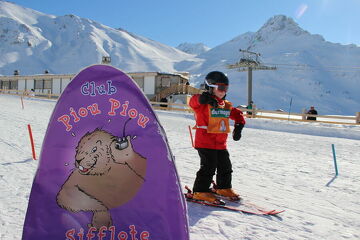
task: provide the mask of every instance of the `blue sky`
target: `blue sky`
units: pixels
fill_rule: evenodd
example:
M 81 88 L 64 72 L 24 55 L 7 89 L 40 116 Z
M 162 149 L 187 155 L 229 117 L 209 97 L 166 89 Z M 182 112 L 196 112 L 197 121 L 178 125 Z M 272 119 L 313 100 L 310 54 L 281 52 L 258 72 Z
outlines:
M 313 34 L 320 34 L 328 41 L 345 44 L 354 43 L 360 46 L 360 7 L 360 0 L 255 0 L 251 1 L 235 0 L 184 0 L 178 1 L 170 0 L 65 0 L 13 0 L 11 1 L 25 7 L 31 8 L 44 13 L 60 16 L 67 14 L 72 14 L 82 17 L 91 19 L 114 28 L 122 28 L 133 33 L 174 47 L 183 42 L 197 43 L 201 42 L 210 47 L 214 47 L 248 31 L 256 32 L 269 18 L 275 15 L 282 14 L 292 18 L 304 29 Z

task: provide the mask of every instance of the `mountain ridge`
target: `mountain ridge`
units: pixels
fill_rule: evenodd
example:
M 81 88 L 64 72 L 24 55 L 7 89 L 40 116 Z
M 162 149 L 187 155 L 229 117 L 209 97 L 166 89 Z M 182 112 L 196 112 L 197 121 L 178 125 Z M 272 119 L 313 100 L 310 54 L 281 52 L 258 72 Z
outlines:
M 0 74 L 8 75 L 15 69 L 20 69 L 21 74 L 34 74 L 48 69 L 53 73 L 74 73 L 88 65 L 101 62 L 102 56 L 111 56 L 114 65 L 127 71 L 176 71 L 172 65 L 176 62 L 193 57 L 192 56 L 172 47 L 131 33 L 127 31 L 115 29 L 93 21 L 70 14 L 62 16 L 47 15 L 12 3 L 0 1 L 0 42 L 2 46 L 0 50 L 5 56 L 0 60 Z M 14 31 L 13 35 L 8 34 L 10 20 Z
M 202 43 L 191 43 L 185 42 L 180 44 L 176 47 L 176 48 L 184 52 L 191 54 L 198 55 L 203 53 L 209 50 L 211 48 Z

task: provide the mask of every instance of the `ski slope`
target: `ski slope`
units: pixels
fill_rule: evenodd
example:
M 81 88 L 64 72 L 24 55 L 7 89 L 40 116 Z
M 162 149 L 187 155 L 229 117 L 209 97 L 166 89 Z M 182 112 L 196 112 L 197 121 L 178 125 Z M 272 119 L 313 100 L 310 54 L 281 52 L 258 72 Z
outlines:
M 360 126 L 329 125 L 317 123 L 303 123 L 258 119 L 248 119 L 240 142 L 229 141 L 228 147 L 233 164 L 233 186 L 245 200 L 269 209 L 287 210 L 276 217 L 249 215 L 188 203 L 190 234 L 192 240 L 250 240 L 264 239 L 268 240 L 283 239 L 301 240 L 306 239 L 320 240 L 360 239 Z M 28 199 L 38 162 L 32 160 L 27 125 L 32 125 L 37 157 L 40 155 L 42 140 L 45 134 L 49 119 L 56 102 L 51 100 L 24 99 L 24 110 L 19 97 L 14 96 L 0 95 L 0 149 L 2 153 L 0 159 L 0 240 L 20 240 Z M 182 185 L 192 185 L 199 166 L 199 159 L 196 151 L 192 148 L 187 125 L 194 125 L 192 114 L 158 111 L 157 114 L 166 132 L 169 143 L 176 160 L 177 168 Z M 334 178 L 335 173 L 331 145 L 335 144 L 339 172 L 339 176 Z

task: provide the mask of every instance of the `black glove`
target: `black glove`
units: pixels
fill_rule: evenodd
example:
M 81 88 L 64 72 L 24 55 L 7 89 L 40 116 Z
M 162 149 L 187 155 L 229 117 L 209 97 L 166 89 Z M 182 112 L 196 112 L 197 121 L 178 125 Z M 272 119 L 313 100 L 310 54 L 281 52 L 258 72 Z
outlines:
M 204 92 L 200 95 L 199 99 L 199 103 L 202 104 L 210 104 L 212 107 L 217 108 L 218 106 L 218 101 L 214 98 L 212 96 L 209 92 Z
M 233 132 L 233 140 L 235 141 L 239 141 L 242 135 L 241 135 L 243 127 L 244 127 L 244 124 L 238 123 L 236 124 L 235 124 Z

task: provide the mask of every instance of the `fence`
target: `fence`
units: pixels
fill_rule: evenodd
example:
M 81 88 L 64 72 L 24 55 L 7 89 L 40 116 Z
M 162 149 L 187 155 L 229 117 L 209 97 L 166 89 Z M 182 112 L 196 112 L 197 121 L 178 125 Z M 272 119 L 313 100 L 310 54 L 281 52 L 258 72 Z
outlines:
M 58 94 L 44 93 L 38 92 L 33 92 L 25 90 L 7 89 L 0 89 L 0 94 L 15 95 L 22 96 L 26 96 L 38 98 L 56 99 L 59 98 L 60 95 Z
M 155 101 L 159 101 L 161 99 L 166 97 L 170 95 L 179 93 L 192 95 L 203 92 L 201 91 L 203 90 L 184 84 L 176 84 L 164 89 L 159 93 L 154 96 L 151 100 Z
M 317 122 L 335 124 L 359 125 L 360 125 L 360 112 L 356 113 L 356 116 L 342 116 L 320 115 L 314 115 L 303 113 L 292 113 L 276 111 L 259 110 L 257 109 L 253 110 L 245 109 L 240 109 L 243 111 L 252 112 L 252 114 L 248 114 L 246 115 L 250 118 L 262 118 L 269 119 L 286 120 L 306 122 Z M 317 121 L 311 120 L 306 120 L 307 117 L 316 117 Z
M 291 121 L 312 122 L 316 122 L 334 124 L 360 125 L 360 112 L 356 112 L 356 116 L 342 116 L 320 115 L 312 115 L 304 113 L 292 113 L 276 111 L 272 111 L 257 109 L 253 109 L 239 108 L 244 114 L 248 118 L 262 118 L 267 119 L 286 120 Z M 189 112 L 193 112 L 189 106 L 185 104 L 172 103 L 160 102 L 150 102 L 154 109 L 161 110 Z M 0 94 L 20 95 L 25 96 L 29 96 L 30 92 L 19 90 L 8 90 L 0 89 Z M 35 92 L 33 97 L 38 98 L 50 98 L 54 99 L 59 97 L 59 95 L 55 94 L 39 93 Z M 310 120 L 305 120 L 309 116 L 314 116 L 318 119 L 316 121 Z
M 258 118 L 271 119 L 292 121 L 311 122 L 317 122 L 335 124 L 358 125 L 360 125 L 360 112 L 356 112 L 356 116 L 341 116 L 319 115 L 314 115 L 303 113 L 302 114 L 296 113 L 289 113 L 277 111 L 270 111 L 257 109 L 253 109 L 239 108 L 244 114 L 248 118 Z M 155 102 L 151 102 L 154 109 L 179 111 L 193 112 L 191 108 L 188 107 L 188 105 L 181 104 L 167 103 Z M 309 120 L 305 120 L 309 116 L 313 116 L 317 118 L 317 121 Z M 168 107 L 159 107 L 160 103 L 162 105 L 168 105 Z

